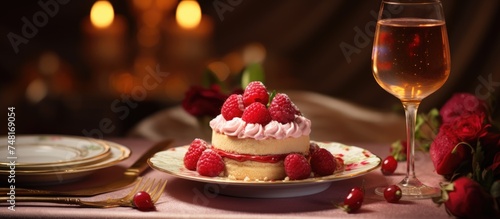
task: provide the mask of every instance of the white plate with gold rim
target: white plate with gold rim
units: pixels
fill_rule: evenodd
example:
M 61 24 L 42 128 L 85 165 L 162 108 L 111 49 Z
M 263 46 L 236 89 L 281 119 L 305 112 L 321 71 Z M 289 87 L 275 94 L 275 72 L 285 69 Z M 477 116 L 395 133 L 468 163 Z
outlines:
M 321 192 L 329 188 L 331 182 L 354 178 L 369 173 L 381 165 L 381 159 L 366 149 L 354 146 L 350 146 L 335 142 L 315 142 L 322 148 L 326 149 L 336 156 L 341 156 L 344 161 L 345 166 L 345 170 L 328 176 L 320 177 L 314 177 L 302 180 L 285 180 L 263 181 L 247 181 L 230 179 L 226 177 L 208 177 L 199 175 L 196 171 L 187 170 L 182 162 L 189 145 L 172 148 L 157 153 L 148 160 L 149 165 L 154 169 L 161 171 L 176 177 L 189 180 L 217 185 L 212 187 L 217 188 L 215 192 L 226 195 L 242 197 L 263 198 L 277 198 L 301 196 L 313 194 Z
M 29 169 L 38 169 L 51 168 L 55 166 L 72 166 L 99 160 L 104 158 L 110 154 L 110 147 L 106 144 L 101 143 L 91 138 L 78 137 L 59 135 L 23 135 L 15 137 L 13 145 L 8 144 L 8 137 L 0 137 L 0 170 L 10 168 L 10 162 L 15 161 L 16 168 Z
M 130 157 L 131 153 L 130 149 L 122 145 L 113 142 L 102 140 L 94 140 L 101 144 L 107 145 L 110 149 L 110 155 L 102 160 L 92 163 L 71 168 L 61 167 L 55 166 L 49 169 L 35 170 L 15 170 L 15 176 L 16 184 L 42 185 L 47 184 L 58 184 L 76 181 L 98 170 L 112 166 Z M 0 176 L 5 177 L 9 177 L 9 170 L 0 170 Z

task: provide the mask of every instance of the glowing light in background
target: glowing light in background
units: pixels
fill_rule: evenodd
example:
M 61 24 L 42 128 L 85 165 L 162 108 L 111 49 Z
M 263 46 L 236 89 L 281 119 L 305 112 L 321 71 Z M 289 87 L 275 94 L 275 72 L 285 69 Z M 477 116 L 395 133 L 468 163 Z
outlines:
M 32 103 L 37 103 L 44 99 L 47 95 L 48 93 L 48 89 L 47 85 L 43 80 L 38 78 L 29 83 L 25 94 L 27 99 Z
M 264 60 L 266 56 L 266 49 L 262 44 L 258 43 L 254 43 L 247 45 L 243 50 L 243 59 L 246 64 L 257 63 L 262 63 Z
M 219 61 L 217 61 L 209 64 L 208 67 L 217 77 L 220 81 L 225 81 L 230 74 L 230 70 L 228 66 L 228 65 L 223 62 Z
M 60 66 L 60 61 L 58 56 L 53 52 L 47 52 L 43 54 L 42 54 L 38 63 L 38 67 L 40 71 L 41 74 L 51 76 L 49 75 L 53 75 L 59 70 Z
M 114 10 L 110 2 L 106 1 L 96 1 L 92 7 L 91 10 L 90 16 L 91 22 L 95 27 L 100 28 L 106 28 L 110 26 L 114 19 Z
M 192 29 L 196 27 L 200 24 L 202 16 L 201 10 L 200 6 L 197 1 L 191 0 L 182 0 L 178 5 L 176 11 L 176 20 L 179 25 L 183 28 L 188 29 Z

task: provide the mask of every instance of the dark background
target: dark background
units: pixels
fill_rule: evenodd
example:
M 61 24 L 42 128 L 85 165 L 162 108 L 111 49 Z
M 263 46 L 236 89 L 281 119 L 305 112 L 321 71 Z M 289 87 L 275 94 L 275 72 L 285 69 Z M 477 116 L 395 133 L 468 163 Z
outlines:
M 354 1 L 350 0 L 336 1 L 245 1 L 210 0 L 212 1 L 199 1 L 204 14 L 213 18 L 214 29 L 210 45 L 209 57 L 221 57 L 233 51 L 237 51 L 251 43 L 261 43 L 266 49 L 266 58 L 264 62 L 267 86 L 274 89 L 299 89 L 317 92 L 380 111 L 390 111 L 400 107 L 399 101 L 379 87 L 373 78 L 370 65 L 372 38 L 369 32 L 374 30 L 371 25 L 375 20 L 373 14 L 378 12 L 380 1 Z M 92 69 L 82 52 L 85 35 L 82 31 L 81 21 L 87 16 L 94 1 L 72 1 L 60 6 L 58 13 L 48 21 L 27 44 L 21 44 L 19 53 L 15 53 L 7 37 L 8 32 L 20 33 L 23 23 L 21 17 L 31 18 L 41 8 L 36 1 L 10 1 L 2 3 L 0 18 L 0 112 L 10 106 L 16 107 L 16 134 L 53 133 L 82 135 L 83 130 L 98 129 L 103 119 L 109 119 L 115 128 L 104 135 L 109 136 L 122 136 L 142 119 L 156 112 L 178 104 L 180 99 L 152 98 L 137 102 L 137 106 L 130 109 L 130 115 L 123 119 L 109 108 L 112 102 L 120 97 L 119 93 L 105 95 L 95 90 L 97 82 L 92 77 Z M 452 69 L 450 78 L 441 89 L 424 100 L 421 111 L 440 106 L 455 92 L 467 92 L 484 95 L 488 92 L 492 93 L 491 97 L 498 97 L 500 92 L 500 0 L 463 1 L 443 0 L 452 57 Z M 44 51 L 51 51 L 57 54 L 71 70 L 74 83 L 70 92 L 49 95 L 39 102 L 33 103 L 26 100 L 25 91 L 30 79 L 27 75 L 34 74 L 31 67 Z M 111 1 L 116 14 L 124 16 L 129 26 L 125 39 L 133 41 L 136 29 L 130 1 Z M 342 42 L 359 48 L 358 52 L 350 55 L 348 60 L 340 48 Z M 355 41 L 360 33 L 369 39 L 362 45 L 356 46 Z M 125 59 L 132 59 L 136 44 L 126 43 L 130 50 Z M 227 6 L 223 13 L 216 11 L 214 4 Z M 196 84 L 200 81 L 196 78 L 188 78 L 189 83 Z M 497 98 L 493 98 L 493 110 L 498 108 Z M 171 12 L 164 16 L 169 19 L 173 16 Z M 0 134 L 6 134 L 5 129 L 0 128 Z M 497 109 L 493 117 L 498 118 L 499 114 Z M 483 86 L 489 81 L 490 87 Z

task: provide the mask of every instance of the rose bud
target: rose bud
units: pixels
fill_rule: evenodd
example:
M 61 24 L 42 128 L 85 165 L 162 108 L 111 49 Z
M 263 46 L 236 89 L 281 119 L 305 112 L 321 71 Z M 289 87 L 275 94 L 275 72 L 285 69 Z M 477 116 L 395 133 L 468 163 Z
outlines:
M 450 213 L 457 217 L 464 218 L 493 218 L 499 216 L 494 207 L 494 202 L 493 197 L 486 192 L 478 183 L 467 177 L 461 177 L 453 182 L 453 190 L 448 192 L 448 200 L 444 203 L 446 207 Z

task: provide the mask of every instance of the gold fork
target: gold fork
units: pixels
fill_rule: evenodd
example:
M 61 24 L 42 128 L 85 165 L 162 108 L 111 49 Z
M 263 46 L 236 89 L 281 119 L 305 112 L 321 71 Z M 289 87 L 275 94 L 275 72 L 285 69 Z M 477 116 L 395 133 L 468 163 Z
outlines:
M 77 190 L 63 191 L 45 190 L 22 188 L 16 188 L 16 199 L 21 196 L 75 196 L 88 197 L 109 192 L 115 191 L 126 187 L 136 183 L 141 173 L 145 171 L 148 167 L 147 160 L 151 157 L 157 152 L 164 149 L 168 148 L 172 146 L 173 140 L 171 139 L 167 139 L 156 144 L 145 153 L 133 164 L 124 172 L 122 177 L 118 180 L 106 185 L 97 187 L 87 188 Z M 10 191 L 10 188 L 0 188 L 0 194 L 7 193 Z
M 132 190 L 126 195 L 120 198 L 109 199 L 98 201 L 88 201 L 82 200 L 78 198 L 66 197 L 16 197 L 15 200 L 17 202 L 44 202 L 64 204 L 68 204 L 77 205 L 83 207 L 88 207 L 107 208 L 123 206 L 126 207 L 133 207 L 133 198 L 136 193 L 140 191 L 145 191 L 150 194 L 153 203 L 157 202 L 164 190 L 167 182 L 167 180 L 154 180 L 146 179 L 144 183 L 142 183 L 143 179 L 141 177 Z M 4 202 L 7 201 L 7 197 L 0 197 L 0 201 Z

